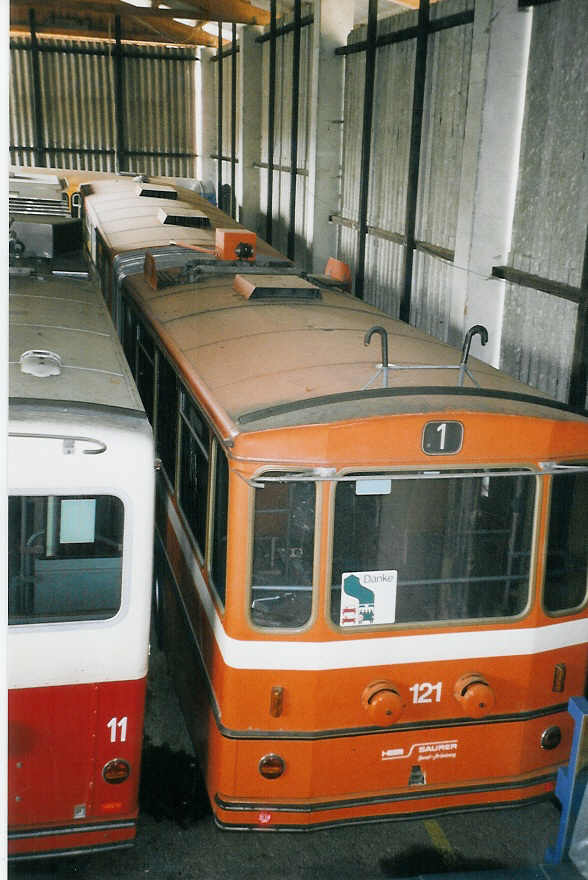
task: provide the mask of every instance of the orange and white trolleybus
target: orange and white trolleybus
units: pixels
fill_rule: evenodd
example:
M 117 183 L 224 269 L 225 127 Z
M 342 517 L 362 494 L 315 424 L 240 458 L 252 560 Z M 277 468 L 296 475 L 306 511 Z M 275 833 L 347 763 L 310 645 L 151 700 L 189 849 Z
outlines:
M 10 279 L 10 304 L 8 480 L 8 628 L 7 645 L 8 711 L 8 854 L 13 859 L 97 850 L 131 843 L 135 833 L 147 666 L 151 592 L 154 467 L 152 432 L 97 284 L 88 278 L 54 274 L 48 260 L 32 260 L 33 268 L 19 265 Z
M 469 355 L 471 339 L 487 335 L 483 326 L 470 328 L 460 352 L 333 287 L 332 278 L 302 277 L 296 267 L 225 215 L 174 182 L 85 177 L 83 204 L 86 229 L 145 408 L 152 419 L 161 466 L 157 487 L 155 581 L 158 620 L 191 736 L 198 752 L 216 821 L 232 828 L 295 829 L 521 804 L 553 793 L 557 769 L 567 761 L 572 730 L 566 707 L 570 696 L 585 693 L 587 672 L 588 419 Z

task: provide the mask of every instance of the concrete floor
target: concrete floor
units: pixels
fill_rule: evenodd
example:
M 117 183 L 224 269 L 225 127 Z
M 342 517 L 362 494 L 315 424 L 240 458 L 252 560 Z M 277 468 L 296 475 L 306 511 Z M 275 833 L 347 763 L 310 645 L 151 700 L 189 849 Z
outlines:
M 357 880 L 430 875 L 442 874 L 449 880 L 451 875 L 469 873 L 470 877 L 483 875 L 484 880 L 499 880 L 506 877 L 518 880 L 581 880 L 572 863 L 553 869 L 542 865 L 546 848 L 556 840 L 560 814 L 555 800 L 525 807 L 442 817 L 435 819 L 381 823 L 305 833 L 277 833 L 222 831 L 214 825 L 209 811 L 195 821 L 188 811 L 181 814 L 181 823 L 164 810 L 152 810 L 153 816 L 143 810 L 139 823 L 136 845 L 129 849 L 83 857 L 13 864 L 9 868 L 9 878 L 40 880 L 47 878 L 81 878 L 88 880 L 119 877 L 128 880 L 181 880 L 191 878 L 202 880 L 276 880 L 284 878 L 332 880 Z M 190 745 L 161 653 L 153 649 L 148 692 L 146 734 L 156 747 L 166 742 L 174 752 L 191 752 Z

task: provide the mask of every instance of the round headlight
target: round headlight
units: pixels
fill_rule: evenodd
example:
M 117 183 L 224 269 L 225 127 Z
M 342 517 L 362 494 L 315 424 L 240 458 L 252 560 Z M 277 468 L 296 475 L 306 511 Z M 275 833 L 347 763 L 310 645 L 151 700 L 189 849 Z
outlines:
M 102 771 L 103 777 L 108 783 L 115 784 L 119 784 L 127 780 L 130 774 L 130 765 L 125 760 L 116 758 L 110 761 L 104 766 Z
M 556 748 L 560 744 L 562 736 L 560 727 L 552 726 L 543 731 L 540 742 L 542 749 L 549 750 Z
M 258 766 L 260 774 L 265 778 L 270 779 L 275 779 L 281 776 L 285 769 L 285 762 L 279 755 L 273 754 L 268 754 L 261 759 Z

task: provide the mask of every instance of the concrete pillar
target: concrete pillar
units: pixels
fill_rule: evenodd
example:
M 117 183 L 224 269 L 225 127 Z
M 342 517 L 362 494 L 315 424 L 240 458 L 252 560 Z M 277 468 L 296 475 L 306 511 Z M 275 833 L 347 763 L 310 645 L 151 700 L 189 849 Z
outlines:
M 531 10 L 519 10 L 517 0 L 476 0 L 467 114 L 460 189 L 455 254 L 452 312 L 452 342 L 460 344 L 467 329 L 477 323 L 485 325 L 489 333 L 489 344 L 483 349 L 477 336 L 470 352 L 497 367 L 499 362 L 505 283 L 491 277 L 492 266 L 508 264 L 516 192 L 532 18 Z
M 335 48 L 345 44 L 354 22 L 354 0 L 315 0 L 314 9 L 312 71 L 312 90 L 309 132 L 308 167 L 308 192 L 306 226 L 309 246 L 312 253 L 312 272 L 323 273 L 328 257 L 336 255 L 337 227 L 329 222 L 329 215 L 339 212 L 341 163 L 341 139 L 343 114 L 344 58 L 334 54 Z
M 201 47 L 199 55 L 200 60 L 196 65 L 196 96 L 197 106 L 196 110 L 197 146 L 198 159 L 197 164 L 197 176 L 199 180 L 211 182 L 216 193 L 217 173 L 217 161 L 211 158 L 211 154 L 217 154 L 217 108 L 216 99 L 217 79 L 217 63 L 210 60 L 216 54 L 216 50 Z
M 237 136 L 237 152 L 239 160 L 236 170 L 236 193 L 238 213 L 237 217 L 238 221 L 259 235 L 263 235 L 265 231 L 260 210 L 260 169 L 254 166 L 261 161 L 261 148 L 263 103 L 267 103 L 267 95 L 263 95 L 263 44 L 256 42 L 256 38 L 263 32 L 263 28 L 249 26 L 241 28 L 239 38 L 239 92 L 237 100 L 241 109 L 239 130 Z

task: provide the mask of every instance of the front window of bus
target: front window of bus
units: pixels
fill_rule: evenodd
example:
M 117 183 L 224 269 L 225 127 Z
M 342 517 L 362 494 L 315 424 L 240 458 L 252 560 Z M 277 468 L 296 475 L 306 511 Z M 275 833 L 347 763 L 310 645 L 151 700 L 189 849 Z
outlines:
M 266 480 L 256 489 L 250 612 L 253 623 L 262 627 L 293 628 L 305 625 L 310 618 L 312 608 L 314 534 L 315 534 L 315 485 L 311 482 L 280 482 L 268 481 L 267 476 L 271 476 L 279 480 L 279 474 L 266 475 Z
M 569 613 L 583 605 L 587 597 L 588 528 L 588 472 L 555 474 L 552 479 L 549 530 L 544 593 L 544 605 L 547 613 L 558 614 Z
M 122 501 L 113 495 L 95 496 L 11 496 L 8 500 L 8 603 L 9 625 L 107 619 L 114 616 L 120 608 L 121 600 L 124 512 Z
M 366 475 L 336 484 L 331 592 L 331 618 L 337 626 L 392 624 L 509 617 L 521 614 L 528 604 L 536 480 L 531 475 L 501 475 L 473 476 L 436 473 L 374 478 Z

